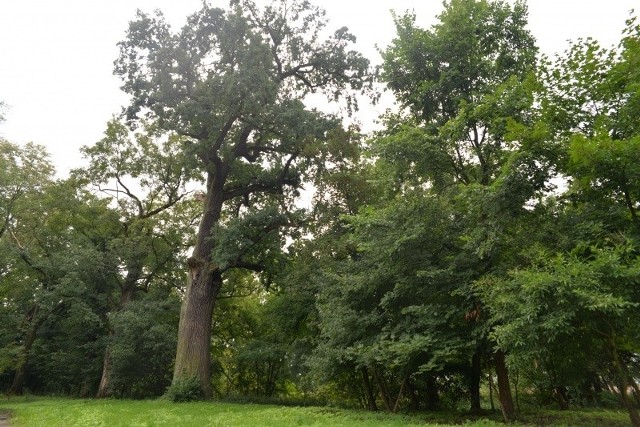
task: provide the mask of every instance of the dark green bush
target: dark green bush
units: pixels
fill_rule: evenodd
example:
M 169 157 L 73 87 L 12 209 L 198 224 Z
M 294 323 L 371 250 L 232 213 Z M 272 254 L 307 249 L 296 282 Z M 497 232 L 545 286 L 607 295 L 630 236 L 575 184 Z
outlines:
M 167 399 L 173 402 L 186 402 L 203 400 L 204 396 L 202 390 L 199 380 L 195 377 L 189 377 L 174 381 L 167 389 L 165 396 Z

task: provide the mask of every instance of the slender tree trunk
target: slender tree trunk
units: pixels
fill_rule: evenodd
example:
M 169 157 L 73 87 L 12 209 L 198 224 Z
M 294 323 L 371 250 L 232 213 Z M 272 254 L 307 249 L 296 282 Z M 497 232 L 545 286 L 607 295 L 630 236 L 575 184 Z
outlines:
M 569 408 L 569 403 L 566 390 L 565 387 L 559 386 L 555 387 L 554 388 L 554 394 L 559 405 L 560 410 L 568 410 Z
M 514 384 L 515 399 L 516 405 L 516 409 L 517 413 L 520 413 L 521 409 L 520 408 L 519 387 L 519 374 L 517 371 L 514 377 L 515 377 L 513 382 Z
M 627 380 L 630 386 L 633 393 L 633 395 L 635 399 L 635 404 L 636 406 L 640 406 L 640 389 L 635 381 L 631 375 L 628 375 Z
M 409 394 L 411 401 L 411 405 L 412 409 L 416 411 L 420 409 L 420 404 L 415 388 L 412 383 L 410 377 L 408 377 L 407 382 L 407 390 Z
M 635 224 L 636 228 L 640 229 L 640 221 L 637 215 L 637 213 L 630 195 L 629 187 L 627 178 L 624 176 L 623 192 L 625 200 L 625 204 L 630 212 L 634 225 Z
M 602 402 L 601 397 L 603 390 L 602 382 L 600 378 L 594 373 L 592 373 L 589 378 L 590 388 L 592 390 L 591 394 L 591 398 L 592 402 L 595 406 L 602 406 Z
M 383 379 L 375 367 L 373 370 L 374 377 L 378 385 L 382 399 L 384 403 L 387 410 L 391 412 L 393 410 L 393 406 L 391 401 L 391 397 L 385 383 Z
M 515 420 L 515 409 L 511 392 L 508 373 L 508 370 L 505 363 L 505 354 L 501 351 L 497 351 L 494 355 L 494 359 L 498 383 L 498 393 L 502 412 L 505 422 L 509 423 Z
M 628 379 L 628 375 L 618 352 L 617 346 L 615 342 L 615 335 L 612 335 L 609 339 L 609 348 L 612 358 L 614 373 L 618 389 L 618 393 L 623 405 L 628 411 L 631 422 L 634 427 L 640 427 L 640 414 L 632 401 L 628 395 L 628 390 L 630 389 L 630 385 L 627 380 Z
M 404 391 L 405 386 L 407 383 L 409 379 L 408 375 L 402 383 L 399 391 L 393 408 L 393 412 L 396 413 L 399 407 L 400 401 L 401 398 Z
M 368 369 L 366 367 L 362 367 L 361 370 L 363 379 L 363 383 L 365 388 L 367 399 L 368 409 L 372 411 L 377 411 L 378 409 L 376 403 L 375 398 L 369 377 Z
M 481 360 L 480 351 L 476 350 L 472 357 L 471 369 L 470 371 L 468 381 L 469 379 L 470 407 L 470 411 L 474 414 L 479 414 L 481 411 L 480 388 L 481 374 Z
M 434 376 L 429 375 L 426 380 L 427 385 L 426 389 L 427 399 L 427 409 L 434 410 L 438 408 L 440 403 L 439 398 L 439 392 L 437 382 Z
M 491 371 L 490 373 L 489 371 L 488 378 L 489 392 L 490 408 L 492 413 L 496 412 L 495 411 L 495 406 L 493 396 L 494 384 Z
M 636 406 L 640 407 L 640 388 L 638 388 L 638 385 L 631 375 L 629 378 L 629 384 L 631 384 L 631 388 L 633 389 L 633 395 L 636 399 Z
M 268 362 L 268 366 L 266 383 L 265 388 L 265 397 L 272 397 L 276 390 L 277 381 L 282 364 L 280 361 L 273 361 Z
M 361 374 L 361 370 L 356 370 L 358 371 L 353 371 L 349 372 L 349 376 L 352 384 L 359 384 L 362 386 L 357 387 L 358 391 L 357 395 L 358 403 L 358 407 L 365 409 L 368 409 L 367 397 L 365 388 L 362 384 L 359 379 Z M 305 397 L 304 390 L 303 392 L 303 397 Z

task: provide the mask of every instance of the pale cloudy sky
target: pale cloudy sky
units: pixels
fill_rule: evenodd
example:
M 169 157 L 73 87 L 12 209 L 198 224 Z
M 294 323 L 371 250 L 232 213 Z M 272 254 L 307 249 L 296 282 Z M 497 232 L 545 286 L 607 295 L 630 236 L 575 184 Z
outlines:
M 11 107 L 6 113 L 6 122 L 0 125 L 0 136 L 16 143 L 35 142 L 47 146 L 61 174 L 81 164 L 78 147 L 93 143 L 101 138 L 106 123 L 128 99 L 119 91 L 120 82 L 112 74 L 113 61 L 117 55 L 116 43 L 122 39 L 128 23 L 134 16 L 136 8 L 148 11 L 160 8 L 175 28 L 179 28 L 187 15 L 199 9 L 202 0 L 0 0 L 0 99 Z M 637 0 L 529 0 L 529 26 L 544 53 L 551 54 L 564 51 L 568 39 L 591 36 L 607 46 L 617 43 L 630 10 L 637 6 Z M 414 10 L 422 27 L 427 27 L 433 24 L 442 7 L 442 0 L 314 0 L 326 9 L 333 28 L 347 25 L 358 38 L 358 49 L 375 63 L 380 59 L 374 46 L 386 46 L 395 34 L 390 11 Z M 374 121 L 377 109 L 364 108 L 358 119 L 365 124 Z M 209 0 L 212 5 L 226 6 L 227 0 Z

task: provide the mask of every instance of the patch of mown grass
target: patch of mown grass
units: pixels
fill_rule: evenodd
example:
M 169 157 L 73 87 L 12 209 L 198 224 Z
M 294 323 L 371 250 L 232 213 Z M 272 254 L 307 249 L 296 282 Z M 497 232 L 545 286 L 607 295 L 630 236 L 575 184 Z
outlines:
M 399 415 L 361 411 L 316 407 L 289 407 L 270 405 L 224 403 L 214 402 L 193 402 L 176 404 L 165 400 L 149 401 L 103 400 L 81 400 L 49 398 L 28 400 L 14 399 L 0 403 L 0 410 L 11 410 L 12 414 L 11 424 L 15 427 L 50 426 L 102 426 L 106 427 L 117 426 L 278 426 L 293 426 L 429 426 L 424 417 L 419 415 Z M 486 427 L 500 425 L 495 423 L 474 423 L 469 426 Z
M 537 409 L 520 414 L 520 418 L 521 422 L 536 426 L 573 427 L 626 427 L 630 425 L 629 415 L 626 411 L 605 409 L 591 409 L 569 410 L 564 411 L 558 410 L 553 410 Z
M 443 427 L 463 424 L 468 427 L 490 427 L 503 426 L 498 414 L 488 414 L 482 418 L 472 419 L 464 414 L 439 412 L 408 415 L 379 413 L 323 407 L 306 407 L 210 402 L 173 403 L 166 400 L 146 401 L 112 400 L 89 400 L 54 398 L 14 398 L 0 402 L 0 413 L 9 411 L 12 415 L 11 427 L 68 426 L 91 426 L 95 427 L 128 426 L 279 426 L 392 426 L 436 426 Z M 601 410 L 569 411 L 553 411 L 542 410 L 523 414 L 518 426 L 627 426 L 629 422 L 624 412 Z

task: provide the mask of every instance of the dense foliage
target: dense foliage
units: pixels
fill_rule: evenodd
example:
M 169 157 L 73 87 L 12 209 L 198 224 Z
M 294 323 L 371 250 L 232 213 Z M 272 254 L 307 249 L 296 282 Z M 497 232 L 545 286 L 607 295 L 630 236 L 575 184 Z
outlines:
M 506 422 L 517 418 L 521 404 L 624 407 L 634 425 L 640 425 L 640 213 L 640 26 L 630 17 L 618 46 L 606 49 L 591 39 L 579 40 L 555 60 L 538 55 L 533 35 L 527 30 L 527 4 L 485 0 L 447 0 L 435 26 L 421 29 L 411 13 L 393 15 L 398 34 L 383 51 L 380 70 L 373 74 L 366 59 L 348 48 L 355 38 L 344 28 L 327 35 L 323 11 L 304 1 L 277 1 L 263 9 L 246 0 L 222 9 L 204 6 L 176 33 L 160 15 L 139 14 L 131 24 L 115 68 L 132 100 L 122 117 L 108 122 L 104 139 L 83 149 L 88 164 L 61 181 L 41 146 L 0 141 L 0 389 L 12 394 L 31 392 L 144 398 L 163 394 L 175 401 L 214 397 L 337 403 L 376 410 L 465 409 L 477 414 L 497 404 Z M 304 104 L 305 96 L 318 91 L 355 109 L 356 92 L 369 91 L 372 75 L 397 97 L 399 108 L 382 116 L 383 129 L 368 135 Z

